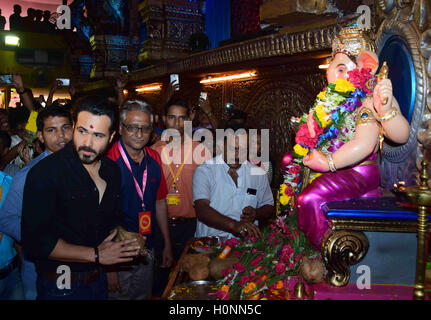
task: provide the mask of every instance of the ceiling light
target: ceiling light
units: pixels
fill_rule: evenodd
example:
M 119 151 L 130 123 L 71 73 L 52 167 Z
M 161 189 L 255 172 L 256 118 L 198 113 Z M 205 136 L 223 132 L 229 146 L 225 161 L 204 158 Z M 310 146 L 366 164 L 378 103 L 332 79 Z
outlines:
M 212 78 L 210 77 L 206 79 L 201 80 L 200 83 L 205 84 L 223 81 L 240 79 L 253 77 L 256 76 L 256 72 L 252 71 L 254 72 L 250 72 L 238 74 L 227 76 Z
M 328 68 L 330 64 L 332 59 L 330 58 L 332 57 L 328 57 L 321 62 L 323 63 L 319 65 L 318 68 L 321 69 L 328 69 Z
M 161 85 L 157 84 L 158 85 L 151 85 L 135 89 L 136 92 L 141 92 L 156 91 L 161 89 Z
M 19 46 L 19 39 L 20 41 L 19 37 L 13 36 L 5 36 L 5 43 L 6 45 L 15 46 Z

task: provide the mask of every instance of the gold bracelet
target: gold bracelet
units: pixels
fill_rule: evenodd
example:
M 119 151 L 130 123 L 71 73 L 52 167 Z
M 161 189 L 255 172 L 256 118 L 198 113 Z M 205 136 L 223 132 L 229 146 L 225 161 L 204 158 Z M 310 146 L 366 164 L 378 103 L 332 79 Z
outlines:
M 383 122 L 388 121 L 394 118 L 398 113 L 398 109 L 394 107 L 392 107 L 391 111 L 390 111 L 383 116 L 381 117 L 378 115 L 375 116 L 376 118 L 379 122 Z
M 329 168 L 331 172 L 335 172 L 336 170 L 335 164 L 333 160 L 332 155 L 331 153 L 327 153 L 326 156 L 328 163 Z

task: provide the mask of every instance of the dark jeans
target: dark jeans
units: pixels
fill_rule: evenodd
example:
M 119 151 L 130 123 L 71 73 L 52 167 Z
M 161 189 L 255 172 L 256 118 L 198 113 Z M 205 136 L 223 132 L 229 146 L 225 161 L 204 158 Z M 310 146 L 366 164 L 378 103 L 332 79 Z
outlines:
M 172 249 L 174 257 L 177 263 L 186 245 L 190 238 L 193 238 L 195 233 L 197 220 L 195 219 L 185 223 L 174 225 L 169 225 L 169 230 L 170 232 Z M 155 256 L 156 262 L 155 273 L 154 277 L 153 290 L 153 295 L 157 296 L 161 296 L 166 286 L 169 279 L 169 274 L 171 270 L 167 268 L 161 268 L 159 267 L 162 262 L 162 251 L 156 250 Z
M 2 279 L 0 279 L 0 300 L 24 300 L 24 295 L 21 278 L 19 267 L 15 267 L 10 273 L 9 275 Z
M 76 282 L 71 282 L 71 289 L 58 289 L 56 281 L 46 280 L 38 274 L 37 281 L 37 300 L 108 300 L 108 295 L 107 280 L 105 271 L 101 273 L 98 279 L 90 283 L 84 283 L 79 280 Z

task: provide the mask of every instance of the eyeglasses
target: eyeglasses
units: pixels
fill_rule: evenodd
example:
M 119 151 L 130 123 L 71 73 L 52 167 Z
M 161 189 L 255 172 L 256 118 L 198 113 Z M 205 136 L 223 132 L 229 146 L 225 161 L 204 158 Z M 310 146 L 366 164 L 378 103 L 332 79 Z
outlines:
M 126 129 L 128 133 L 133 134 L 137 134 L 140 129 L 143 134 L 148 134 L 152 132 L 153 128 L 152 126 L 144 126 L 140 127 L 136 125 L 125 125 L 123 122 L 122 124 Z

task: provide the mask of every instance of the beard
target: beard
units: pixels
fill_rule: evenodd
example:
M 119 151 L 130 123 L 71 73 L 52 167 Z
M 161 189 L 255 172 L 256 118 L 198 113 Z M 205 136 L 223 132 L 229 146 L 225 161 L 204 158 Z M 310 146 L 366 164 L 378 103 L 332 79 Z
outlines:
M 97 161 L 102 157 L 105 152 L 107 148 L 107 145 L 101 150 L 98 152 L 95 150 L 87 146 L 81 146 L 77 147 L 74 143 L 74 147 L 80 159 L 83 164 L 91 164 Z M 85 154 L 82 152 L 88 152 L 92 154 Z

